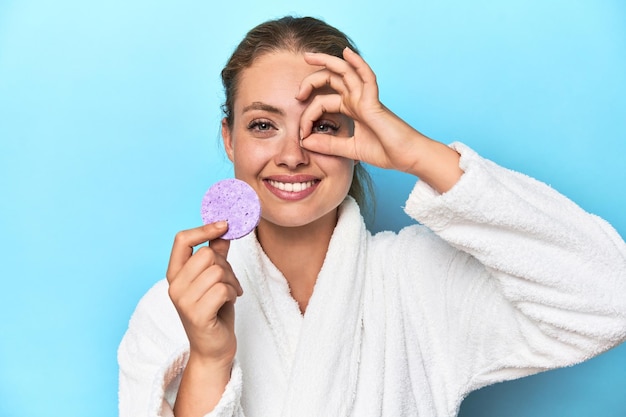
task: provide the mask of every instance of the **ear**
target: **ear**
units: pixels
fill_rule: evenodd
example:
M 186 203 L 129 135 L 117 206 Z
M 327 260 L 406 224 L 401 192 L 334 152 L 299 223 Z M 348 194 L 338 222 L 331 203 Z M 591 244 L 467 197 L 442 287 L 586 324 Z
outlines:
M 232 139 L 231 130 L 229 126 L 226 118 L 222 118 L 221 131 L 225 150 L 230 161 L 234 163 L 234 151 Z

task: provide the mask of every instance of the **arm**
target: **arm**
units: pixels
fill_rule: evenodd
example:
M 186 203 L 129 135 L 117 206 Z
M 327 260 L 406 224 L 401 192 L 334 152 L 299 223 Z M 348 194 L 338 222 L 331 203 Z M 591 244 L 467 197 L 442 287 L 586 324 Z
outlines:
M 379 102 L 375 74 L 359 56 L 346 48 L 343 60 L 323 54 L 305 54 L 307 63 L 326 67 L 304 79 L 297 98 L 306 101 L 315 89 L 330 85 L 335 93 L 315 95 L 301 117 L 302 147 L 311 151 L 360 160 L 375 166 L 410 173 L 421 179 L 407 205 L 407 212 L 434 231 L 458 251 L 443 250 L 450 256 L 436 260 L 423 258 L 406 269 L 414 273 L 439 262 L 428 282 L 407 283 L 419 289 L 404 294 L 425 294 L 419 291 L 429 285 L 426 298 L 417 303 L 407 299 L 406 306 L 414 312 L 415 326 L 431 323 L 433 339 L 424 338 L 438 347 L 431 352 L 448 371 L 450 386 L 461 386 L 465 393 L 489 383 L 581 361 L 620 343 L 626 336 L 626 245 L 613 229 L 602 220 L 586 213 L 570 201 L 545 185 L 484 160 L 460 146 L 467 156 L 460 160 L 457 150 L 431 140 L 410 127 Z M 345 114 L 354 120 L 354 136 L 347 138 L 307 133 L 325 111 Z M 401 245 L 395 264 L 405 263 L 406 249 Z M 399 235 L 401 239 L 410 240 L 411 229 Z
M 457 185 L 446 194 L 440 195 L 425 184 L 418 184 L 407 202 L 406 211 L 459 251 L 446 262 L 445 275 L 432 280 L 434 297 L 425 301 L 431 314 L 440 318 L 439 326 L 433 325 L 431 331 L 438 346 L 433 349 L 448 372 L 450 383 L 463 385 L 463 391 L 468 392 L 490 383 L 515 378 L 548 369 L 575 364 L 603 352 L 626 339 L 626 244 L 605 221 L 587 213 L 548 186 L 524 175 L 507 170 L 481 158 L 465 146 L 458 144 L 454 147 L 462 154 L 461 167 L 465 173 Z
M 242 291 L 225 259 L 229 242 L 213 240 L 210 248 L 205 246 L 193 253 L 194 246 L 220 236 L 226 229 L 217 225 L 208 225 L 179 233 L 173 247 L 167 274 L 169 282 L 161 281 L 142 298 L 131 320 L 118 352 L 120 371 L 119 406 L 121 416 L 211 416 L 243 416 L 240 404 L 241 388 L 241 370 L 233 359 L 235 350 L 234 321 L 234 300 Z
M 186 368 L 189 357 L 189 348 L 186 336 L 176 311 L 168 295 L 168 283 L 164 280 L 157 283 L 140 301 L 130 321 L 129 326 L 120 344 L 118 351 L 119 377 L 119 417 L 157 416 L 170 417 L 174 415 L 173 406 L 177 396 L 183 370 Z M 232 416 L 243 417 L 240 407 L 240 401 L 242 382 L 242 373 L 236 361 L 230 379 L 217 406 L 209 416 Z
M 344 51 L 344 60 L 323 54 L 309 53 L 304 56 L 309 64 L 324 66 L 326 69 L 314 73 L 303 80 L 297 99 L 307 100 L 315 89 L 330 85 L 336 94 L 317 94 L 301 116 L 301 145 L 306 149 L 325 154 L 340 156 L 364 162 L 381 168 L 398 170 L 418 177 L 440 193 L 444 193 L 456 184 L 463 173 L 459 166 L 459 155 L 455 150 L 423 135 L 389 110 L 378 100 L 378 89 L 375 75 L 365 61 L 348 47 Z M 348 138 L 309 133 L 313 125 L 325 113 L 343 113 L 354 121 L 353 136 Z
M 214 409 L 221 397 L 228 382 L 236 349 L 236 341 L 234 331 L 234 301 L 243 292 L 226 259 L 229 247 L 229 241 L 216 239 L 226 231 L 226 224 L 222 222 L 184 231 L 178 233 L 173 246 L 167 273 L 169 284 L 169 295 L 177 310 L 188 338 L 190 347 L 189 360 L 183 373 L 174 408 L 174 412 L 177 417 L 191 417 L 203 415 Z M 210 246 L 200 247 L 194 254 L 194 247 L 212 239 Z
M 176 416 L 197 416 L 204 415 L 207 410 L 213 410 L 220 400 L 231 375 L 232 364 L 216 364 L 210 360 L 206 360 L 196 355 L 191 355 L 187 364 L 184 370 L 177 396 L 176 404 L 174 410 Z

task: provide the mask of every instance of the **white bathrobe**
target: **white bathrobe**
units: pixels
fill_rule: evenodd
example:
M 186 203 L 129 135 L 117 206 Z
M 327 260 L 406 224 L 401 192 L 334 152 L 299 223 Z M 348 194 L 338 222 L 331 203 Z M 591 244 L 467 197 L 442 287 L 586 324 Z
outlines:
M 441 196 L 419 181 L 406 202 L 405 212 L 419 222 L 396 233 L 384 232 L 373 236 L 366 230 L 356 202 L 349 197 L 340 207 L 339 220 L 304 317 L 289 292 L 287 281 L 266 256 L 253 234 L 231 243 L 229 260 L 245 292 L 236 302 L 236 329 L 238 349 L 231 379 L 217 407 L 207 416 L 285 417 L 456 416 L 462 399 L 471 391 L 493 383 L 581 362 L 622 342 L 626 336 L 626 244 L 604 220 L 587 213 L 549 187 L 526 176 L 495 165 L 461 144 L 455 144 L 465 173 L 453 189 Z M 119 349 L 120 379 L 120 417 L 170 416 L 181 375 L 188 357 L 188 340 L 167 293 L 167 281 L 160 281 L 146 294 L 137 307 Z

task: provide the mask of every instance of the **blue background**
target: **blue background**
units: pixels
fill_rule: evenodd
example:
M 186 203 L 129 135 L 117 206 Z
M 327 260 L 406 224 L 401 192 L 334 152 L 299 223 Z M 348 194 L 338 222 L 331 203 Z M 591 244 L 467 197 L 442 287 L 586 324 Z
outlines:
M 351 35 L 378 76 L 382 101 L 422 132 L 444 142 L 462 140 L 490 159 L 548 182 L 587 210 L 606 218 L 625 237 L 626 129 L 626 3 L 621 0 L 408 1 L 404 2 L 315 0 L 232 1 L 212 4 L 208 1 L 56 1 L 4 0 L 0 2 L 0 318 L 0 416 L 111 416 L 117 414 L 117 347 L 139 297 L 164 274 L 173 236 L 179 230 L 198 225 L 200 197 L 213 181 L 233 175 L 219 144 L 221 89 L 218 75 L 229 54 L 248 29 L 264 20 L 290 13 L 320 17 Z M 581 365 L 483 389 L 470 395 L 462 406 L 461 417 L 480 416 L 626 416 L 626 344 Z M 374 229 L 397 229 L 409 222 L 400 208 L 414 180 L 400 174 L 372 169 L 377 184 L 378 211 Z

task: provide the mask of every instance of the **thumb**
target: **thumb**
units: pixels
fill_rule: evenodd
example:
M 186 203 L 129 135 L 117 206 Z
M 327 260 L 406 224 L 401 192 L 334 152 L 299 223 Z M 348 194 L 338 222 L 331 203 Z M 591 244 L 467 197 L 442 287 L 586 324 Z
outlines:
M 325 134 L 312 134 L 300 140 L 300 146 L 309 151 L 327 155 L 344 157 L 351 159 L 358 159 L 356 155 L 354 137 L 345 137 L 333 136 Z
M 218 239 L 211 240 L 209 243 L 210 248 L 214 250 L 217 253 L 225 258 L 226 258 L 229 250 L 230 245 L 230 241 L 228 240 L 217 238 Z

